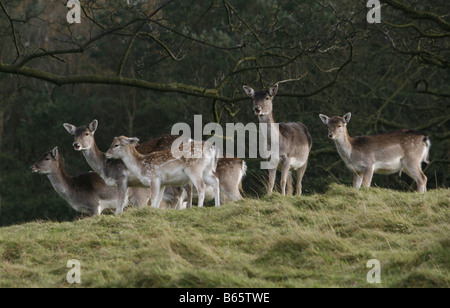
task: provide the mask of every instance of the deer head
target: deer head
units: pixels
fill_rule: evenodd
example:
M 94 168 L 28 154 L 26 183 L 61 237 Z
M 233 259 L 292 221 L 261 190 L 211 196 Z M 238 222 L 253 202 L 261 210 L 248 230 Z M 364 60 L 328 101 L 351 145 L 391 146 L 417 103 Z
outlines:
M 250 87 L 244 85 L 243 87 L 246 94 L 253 99 L 253 107 L 254 111 L 257 116 L 264 116 L 272 113 L 273 109 L 273 100 L 278 91 L 278 84 L 270 88 L 269 91 L 261 90 L 263 91 L 256 91 Z
M 46 152 L 35 164 L 33 164 L 30 168 L 32 172 L 42 174 L 48 174 L 53 173 L 54 170 L 59 167 L 59 161 L 60 157 L 59 154 L 58 147 L 56 147 L 51 151 Z
M 87 126 L 77 127 L 73 125 L 66 123 L 63 126 L 70 134 L 74 136 L 74 141 L 73 146 L 76 151 L 83 151 L 91 149 L 95 144 L 94 134 L 98 127 L 98 120 L 94 120 Z
M 132 147 L 134 149 L 137 144 L 138 144 L 139 140 L 138 138 L 130 138 L 123 136 L 120 137 L 116 137 L 111 145 L 111 146 L 107 152 L 105 153 L 105 157 L 109 159 L 121 159 L 125 157 L 127 153 L 129 153 Z
M 328 126 L 328 136 L 329 138 L 334 140 L 339 139 L 347 135 L 347 123 L 350 121 L 351 117 L 351 113 L 348 113 L 342 117 L 334 116 L 336 117 L 329 118 L 328 116 L 321 114 L 319 116 L 324 124 Z

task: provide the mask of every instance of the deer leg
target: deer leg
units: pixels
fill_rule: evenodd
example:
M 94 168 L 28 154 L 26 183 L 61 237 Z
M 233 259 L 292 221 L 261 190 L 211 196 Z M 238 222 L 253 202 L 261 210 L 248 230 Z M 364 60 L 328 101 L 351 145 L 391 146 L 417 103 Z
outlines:
M 90 207 L 90 213 L 91 217 L 93 217 L 100 216 L 102 212 L 102 208 L 100 204 L 100 202 L 97 202 L 99 203 L 95 206 Z
M 118 192 L 118 202 L 115 215 L 119 215 L 122 213 L 127 201 L 127 181 L 125 180 L 121 181 L 120 180 L 117 184 Z
M 183 187 L 178 187 L 179 191 L 176 208 L 177 210 L 181 210 L 186 209 L 186 205 L 184 201 L 187 196 L 187 192 L 185 188 Z
M 426 186 L 427 184 L 427 178 L 421 169 L 419 167 L 418 171 L 419 175 L 417 182 L 416 180 L 418 192 L 421 193 L 425 193 L 427 190 Z
M 293 195 L 294 191 L 294 180 L 292 172 L 288 172 L 286 188 L 286 194 L 289 195 Z
M 427 178 L 421 169 L 420 167 L 418 170 L 419 174 L 419 178 L 417 182 L 417 188 L 419 193 L 425 193 L 427 190 Z
M 270 169 L 269 172 L 268 192 L 268 194 L 272 194 L 274 188 L 276 176 L 276 172 L 277 170 L 276 168 L 274 169 Z
M 240 192 L 240 187 L 241 183 L 239 179 L 234 179 L 237 181 L 233 181 L 233 179 L 228 178 L 224 178 L 220 179 L 219 177 L 219 184 L 220 192 L 222 197 L 221 199 L 221 203 L 225 202 L 229 199 L 234 202 L 239 200 L 243 198 Z
M 151 207 L 154 208 L 159 208 L 159 202 L 158 204 L 160 190 L 161 190 L 161 186 L 159 182 L 160 181 L 152 181 L 151 186 L 150 184 L 151 192 Z
M 289 175 L 290 177 L 290 159 L 288 158 L 286 158 L 283 163 L 281 173 L 281 183 L 280 181 L 282 191 L 282 195 L 286 195 L 286 189 L 287 179 Z
M 186 192 L 184 188 L 180 186 L 176 186 L 178 187 L 169 187 L 169 194 L 171 194 L 174 196 L 173 197 L 170 203 L 171 205 L 170 207 L 176 210 L 184 209 L 183 205 L 184 201 L 184 199 L 186 196 Z M 167 192 L 164 194 L 167 195 Z
M 419 193 L 425 193 L 426 191 L 427 178 L 421 169 L 420 163 L 415 166 L 416 167 L 411 167 L 410 165 L 406 164 L 403 165 L 405 168 L 406 173 L 417 183 L 417 189 Z
M 187 207 L 190 208 L 194 207 L 193 206 L 193 185 L 191 181 L 189 184 L 185 186 L 187 191 L 188 197 L 189 198 Z
M 100 205 L 91 213 L 93 217 L 98 216 L 100 216 L 102 212 L 102 209 Z
M 363 179 L 363 175 L 359 173 L 355 173 L 354 175 L 353 182 L 353 187 L 357 189 L 361 189 L 360 188 L 362 184 Z
M 198 207 L 203 207 L 205 196 L 205 183 L 202 177 L 201 176 L 197 176 L 193 175 L 190 178 L 192 183 L 196 189 L 198 193 Z M 191 189 L 191 196 L 193 192 Z
M 204 176 L 204 180 L 206 184 L 212 186 L 214 191 L 215 197 L 215 206 L 220 206 L 220 195 L 219 180 L 216 176 L 211 173 Z
M 158 204 L 158 208 L 160 208 L 161 203 L 163 199 L 165 190 L 165 186 L 161 186 L 159 190 L 157 204 Z
M 232 183 L 232 185 L 228 185 L 227 187 L 221 186 L 220 187 L 222 193 L 232 201 L 234 202 L 239 200 L 243 198 L 240 192 L 240 184 L 238 183 Z
M 301 195 L 302 193 L 302 180 L 307 168 L 307 163 L 304 164 L 304 165 L 297 170 L 297 195 Z
M 373 176 L 373 172 L 374 172 L 373 166 L 370 166 L 365 168 L 363 174 L 363 179 L 362 183 L 364 187 L 370 187 L 371 185 L 372 180 Z
M 204 180 L 200 181 L 199 182 L 196 187 L 198 194 L 198 207 L 203 207 L 205 198 L 205 185 L 203 181 Z

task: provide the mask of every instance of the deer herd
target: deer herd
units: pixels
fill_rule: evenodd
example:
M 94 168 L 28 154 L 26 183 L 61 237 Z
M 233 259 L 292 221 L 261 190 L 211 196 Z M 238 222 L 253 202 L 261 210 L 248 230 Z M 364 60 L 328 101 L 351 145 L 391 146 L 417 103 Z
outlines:
M 122 136 L 115 138 L 107 152 L 102 152 L 96 144 L 95 135 L 99 125 L 96 119 L 86 126 L 76 126 L 66 123 L 64 127 L 74 138 L 73 146 L 76 151 L 80 151 L 93 171 L 76 176 L 71 176 L 66 173 L 63 159 L 57 147 L 45 153 L 30 169 L 34 172 L 46 175 L 57 193 L 70 204 L 74 210 L 94 216 L 99 215 L 106 209 L 115 209 L 116 215 L 120 215 L 128 204 L 141 208 L 149 204 L 155 208 L 166 208 L 181 209 L 190 208 L 195 200 L 200 208 L 204 205 L 205 200 L 214 200 L 215 207 L 227 201 L 236 201 L 242 199 L 242 181 L 247 168 L 244 159 L 222 156 L 214 145 L 208 142 L 191 140 L 183 136 L 173 135 L 165 135 L 140 144 L 139 139 Z M 328 137 L 334 141 L 338 152 L 345 164 L 354 174 L 353 184 L 354 188 L 370 187 L 374 173 L 389 174 L 405 172 L 417 183 L 417 190 L 421 193 L 426 192 L 427 178 L 421 168 L 422 161 L 428 163 L 429 151 L 431 145 L 429 137 L 422 133 L 407 129 L 371 136 L 350 137 L 346 128 L 352 115 L 348 113 L 342 117 L 338 116 L 329 117 L 320 113 L 319 117 L 328 128 Z M 273 100 L 278 90 L 278 84 L 267 90 L 256 91 L 248 86 L 244 86 L 244 91 L 253 101 L 253 109 L 260 122 L 273 127 L 264 139 L 270 145 L 274 138 L 279 146 L 278 157 L 273 158 L 276 166 L 269 170 L 268 192 L 272 193 L 275 183 L 277 168 L 281 171 L 281 191 L 284 196 L 289 192 L 289 187 L 292 181 L 291 171 L 297 171 L 296 194 L 302 194 L 302 180 L 306 170 L 312 145 L 312 138 L 306 126 L 301 123 L 276 123 L 273 114 Z M 201 153 L 201 157 L 174 157 L 171 145 L 180 138 L 184 141 L 182 145 L 190 153 Z

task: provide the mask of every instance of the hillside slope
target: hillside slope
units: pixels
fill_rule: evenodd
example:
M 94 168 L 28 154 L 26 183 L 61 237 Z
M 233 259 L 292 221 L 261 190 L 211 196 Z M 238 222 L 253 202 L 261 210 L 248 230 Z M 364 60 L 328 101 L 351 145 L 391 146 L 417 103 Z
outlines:
M 39 222 L 0 228 L 0 287 L 69 287 L 65 277 L 70 269 L 66 267 L 68 260 L 77 259 L 81 264 L 81 287 L 381 287 L 450 287 L 450 190 L 433 190 L 423 195 L 374 188 L 360 191 L 333 184 L 325 194 L 296 197 L 269 196 L 260 200 L 249 199 L 217 208 L 207 208 L 178 211 L 146 209 L 129 209 L 120 217 L 109 215 L 63 223 Z M 366 280 L 369 259 L 378 259 L 381 264 L 381 284 L 370 285 Z

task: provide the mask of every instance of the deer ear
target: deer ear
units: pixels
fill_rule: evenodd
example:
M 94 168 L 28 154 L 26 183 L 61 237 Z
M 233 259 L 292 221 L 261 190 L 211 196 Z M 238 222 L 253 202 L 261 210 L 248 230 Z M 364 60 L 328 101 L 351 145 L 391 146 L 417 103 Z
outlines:
M 58 159 L 59 155 L 59 152 L 58 147 L 55 147 L 52 151 L 52 156 L 56 159 Z
M 138 138 L 128 138 L 124 139 L 125 143 L 130 145 L 135 146 L 138 144 L 139 140 Z
M 343 120 L 344 123 L 348 123 L 350 121 L 351 117 L 351 113 L 346 113 L 348 114 L 344 115 Z
M 321 114 L 319 116 L 322 121 L 325 125 L 328 125 L 329 121 L 329 117 L 325 115 Z
M 278 84 L 275 85 L 271 88 L 269 90 L 269 95 L 273 97 L 274 96 L 277 94 L 278 90 Z
M 75 135 L 76 127 L 73 125 L 66 123 L 63 124 L 63 125 L 65 129 L 70 133 L 68 134 Z
M 89 129 L 92 133 L 96 133 L 94 132 L 97 130 L 98 126 L 98 119 L 97 121 L 96 119 L 92 121 L 89 125 Z
M 252 88 L 245 85 L 244 84 L 243 88 L 245 92 L 249 97 L 254 98 L 255 91 Z

